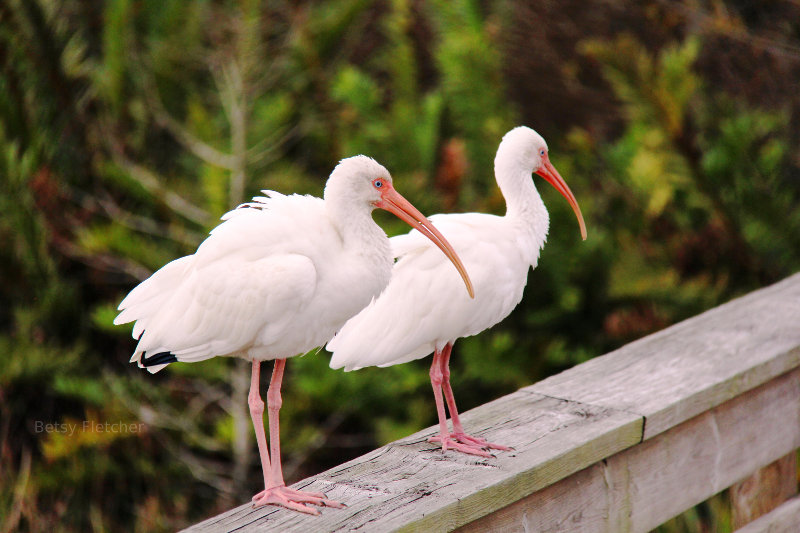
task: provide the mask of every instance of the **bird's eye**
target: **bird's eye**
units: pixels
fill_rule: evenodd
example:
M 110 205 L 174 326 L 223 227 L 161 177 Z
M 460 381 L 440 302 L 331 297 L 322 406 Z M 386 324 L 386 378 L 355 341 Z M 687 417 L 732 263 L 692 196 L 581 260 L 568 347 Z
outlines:
M 381 179 L 377 179 L 373 181 L 373 183 L 374 187 L 378 189 L 382 188 L 384 184 L 382 180 Z
M 540 156 L 543 157 L 545 156 L 545 151 L 546 150 L 542 149 L 540 151 Z

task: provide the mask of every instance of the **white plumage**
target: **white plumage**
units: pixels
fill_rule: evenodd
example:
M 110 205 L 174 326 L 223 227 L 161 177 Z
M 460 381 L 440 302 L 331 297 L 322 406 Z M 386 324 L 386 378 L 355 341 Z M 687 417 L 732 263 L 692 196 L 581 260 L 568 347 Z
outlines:
M 136 320 L 132 335 L 140 341 L 131 360 L 144 364 L 144 354 L 171 352 L 179 361 L 194 362 L 217 356 L 233 355 L 261 361 L 294 356 L 324 344 L 346 320 L 379 294 L 390 278 L 391 264 L 388 241 L 377 224 L 364 225 L 365 232 L 345 242 L 320 198 L 298 195 L 286 196 L 265 190 L 266 197 L 258 197 L 223 216 L 224 223 L 215 228 L 194 254 L 169 263 L 132 291 L 120 304 L 121 312 L 114 323 L 123 323 Z M 348 280 L 360 280 L 348 288 L 348 298 L 341 297 Z M 148 368 L 154 372 L 165 365 Z
M 370 216 L 375 207 L 386 209 L 425 233 L 454 263 L 471 292 L 469 278 L 451 247 L 420 213 L 394 190 L 389 172 L 377 162 L 362 155 L 340 161 L 327 182 L 324 199 L 295 195 L 288 196 L 269 191 L 223 216 L 224 222 L 214 229 L 194 254 L 170 262 L 139 285 L 121 302 L 115 324 L 135 321 L 133 336 L 139 341 L 131 360 L 155 373 L 172 361 L 195 362 L 218 356 L 239 356 L 254 362 L 249 401 L 265 475 L 265 489 L 254 498 L 257 504 L 279 504 L 305 513 L 313 510 L 302 504 L 338 505 L 317 494 L 312 496 L 285 488 L 280 467 L 277 416 L 280 399 L 279 390 L 286 358 L 301 354 L 326 343 L 347 320 L 380 294 L 391 278 L 392 260 L 388 238 Z M 263 404 L 259 391 L 260 361 L 276 359 L 270 391 L 270 436 L 273 448 L 271 467 L 263 426 Z
M 396 260 L 390 284 L 380 296 L 347 323 L 326 347 L 333 352 L 330 367 L 350 370 L 371 366 L 388 366 L 424 357 L 435 351 L 432 380 L 439 379 L 438 373 L 444 373 L 445 396 L 448 397 L 447 365 L 451 346 L 458 338 L 474 335 L 498 323 L 510 313 L 521 300 L 529 269 L 535 267 L 548 232 L 549 216 L 531 178 L 532 171 L 539 174 L 556 187 L 568 200 L 576 212 L 584 239 L 585 229 L 578 205 L 566 184 L 550 163 L 545 140 L 529 127 L 518 127 L 507 133 L 500 144 L 495 160 L 496 180 L 507 202 L 507 213 L 503 217 L 478 213 L 434 215 L 431 219 L 454 247 L 470 273 L 475 289 L 475 299 L 470 299 L 459 289 L 459 278 L 416 231 L 390 239 Z M 464 452 L 485 455 L 474 449 L 477 441 L 482 441 L 481 448 L 489 444 L 479 438 L 470 443 L 449 443 Z M 455 425 L 457 418 L 454 400 L 450 410 Z M 434 381 L 434 392 L 439 388 Z
M 509 234 L 509 219 L 486 214 L 435 214 L 431 219 L 443 233 L 465 263 L 475 287 L 475 298 L 470 300 L 458 285 L 459 277 L 452 278 L 446 267 L 421 240 L 421 236 L 415 232 L 390 239 L 397 260 L 391 282 L 379 298 L 350 320 L 326 347 L 333 352 L 331 367 L 353 370 L 369 366 L 389 366 L 424 357 L 461 337 L 474 335 L 495 324 L 509 314 L 521 299 L 529 268 L 536 265 L 542 240 L 534 231 L 520 233 L 516 238 L 497 238 Z

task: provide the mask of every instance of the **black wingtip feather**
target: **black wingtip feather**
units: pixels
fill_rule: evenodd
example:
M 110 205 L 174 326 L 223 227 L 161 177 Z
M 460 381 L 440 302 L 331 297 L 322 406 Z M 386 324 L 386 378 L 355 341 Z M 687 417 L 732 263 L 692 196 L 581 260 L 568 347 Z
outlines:
M 146 356 L 146 352 L 144 352 L 141 361 L 141 366 L 146 368 L 152 366 L 164 364 L 168 364 L 173 363 L 178 361 L 176 356 L 170 352 L 161 352 L 153 355 L 149 357 Z

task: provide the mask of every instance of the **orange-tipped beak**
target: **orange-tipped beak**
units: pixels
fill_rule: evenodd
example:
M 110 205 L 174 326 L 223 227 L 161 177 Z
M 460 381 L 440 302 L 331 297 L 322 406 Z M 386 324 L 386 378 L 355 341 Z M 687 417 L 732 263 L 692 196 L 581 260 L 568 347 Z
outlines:
M 545 179 L 565 197 L 572 208 L 578 220 L 580 228 L 582 239 L 586 241 L 587 235 L 585 224 L 578 202 L 566 183 L 549 160 L 549 156 L 545 153 L 542 167 L 536 173 Z
M 431 240 L 448 258 L 454 265 L 463 279 L 470 297 L 474 299 L 474 289 L 470 278 L 463 264 L 453 248 L 445 238 L 422 213 L 417 210 L 414 206 L 387 183 L 381 195 L 381 199 L 375 205 L 392 213 Z

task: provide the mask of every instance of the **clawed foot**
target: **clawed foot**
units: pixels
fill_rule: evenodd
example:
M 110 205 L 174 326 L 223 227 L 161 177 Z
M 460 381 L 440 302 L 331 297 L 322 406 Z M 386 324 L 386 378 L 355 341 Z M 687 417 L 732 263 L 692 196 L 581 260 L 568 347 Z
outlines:
M 328 500 L 323 493 L 313 492 L 305 492 L 294 490 L 283 485 L 261 491 L 252 498 L 253 507 L 265 505 L 276 505 L 285 507 L 292 510 L 309 514 L 316 515 L 320 514 L 319 510 L 304 504 L 311 504 L 325 507 L 342 508 L 346 506 L 339 502 Z
M 442 435 L 429 438 L 428 441 L 432 443 L 441 443 L 443 452 L 452 449 L 465 453 L 489 458 L 495 456 L 484 449 L 494 449 L 511 452 L 512 448 L 502 445 L 491 443 L 479 437 L 474 437 L 464 433 L 451 433 L 443 438 Z

